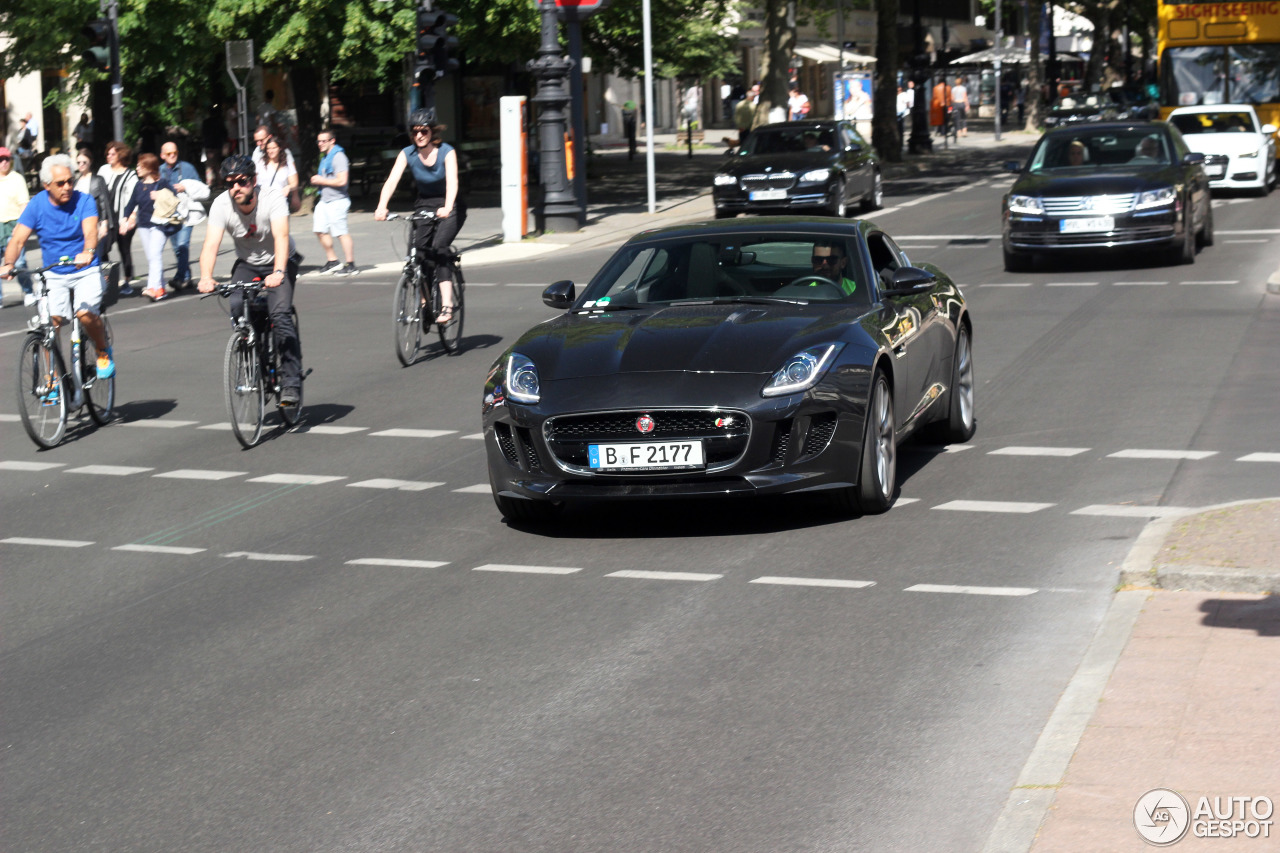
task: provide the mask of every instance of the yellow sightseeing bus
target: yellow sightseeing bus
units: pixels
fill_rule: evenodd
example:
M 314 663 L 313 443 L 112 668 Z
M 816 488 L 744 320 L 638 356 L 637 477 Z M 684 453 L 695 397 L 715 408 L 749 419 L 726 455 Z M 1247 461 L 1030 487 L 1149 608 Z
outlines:
M 1180 106 L 1224 104 L 1252 104 L 1262 122 L 1280 126 L 1280 0 L 1210 3 L 1158 0 L 1158 43 L 1161 115 L 1166 118 L 1173 109 Z

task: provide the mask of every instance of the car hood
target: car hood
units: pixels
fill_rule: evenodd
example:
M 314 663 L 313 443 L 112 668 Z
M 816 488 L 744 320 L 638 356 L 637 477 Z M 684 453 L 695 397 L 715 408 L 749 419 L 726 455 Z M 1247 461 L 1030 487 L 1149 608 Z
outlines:
M 1067 176 L 1048 174 L 1041 175 L 1024 173 L 1016 180 L 1010 192 L 1016 194 L 1043 196 L 1075 196 L 1139 192 L 1180 183 L 1184 180 L 1181 166 L 1148 166 L 1144 167 L 1128 167 L 1122 170 L 1115 167 L 1101 169 L 1089 175 Z
M 1187 146 L 1193 151 L 1208 155 L 1217 154 L 1232 156 L 1258 151 L 1265 146 L 1265 137 L 1255 133 L 1207 133 L 1183 136 Z
M 835 152 L 826 152 L 820 151 L 780 153 L 742 156 L 730 159 L 721 167 L 720 172 L 739 176 L 769 171 L 780 172 L 789 170 L 798 173 L 812 169 L 830 166 Z
M 512 349 L 534 360 L 543 381 L 621 374 L 667 371 L 773 374 L 795 352 L 824 341 L 842 339 L 859 315 L 868 309 L 827 305 L 680 304 L 662 308 L 587 314 L 569 313 L 532 329 L 518 340 Z

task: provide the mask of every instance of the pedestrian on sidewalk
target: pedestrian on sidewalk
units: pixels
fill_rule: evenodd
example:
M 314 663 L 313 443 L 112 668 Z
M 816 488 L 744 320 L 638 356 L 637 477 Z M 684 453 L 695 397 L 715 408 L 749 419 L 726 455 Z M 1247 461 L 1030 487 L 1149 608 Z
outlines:
M 159 171 L 160 178 L 170 184 L 180 197 L 186 193 L 183 183 L 189 181 L 199 182 L 199 175 L 193 164 L 180 159 L 177 144 L 171 140 L 161 146 L 161 163 Z M 190 225 L 184 225 L 171 236 L 176 265 L 174 276 L 168 283 L 175 290 L 179 290 L 191 284 L 190 255 L 190 243 L 193 229 Z
M 131 253 L 132 231 L 126 231 L 120 228 L 126 217 L 124 211 L 132 196 L 137 180 L 136 172 L 132 169 L 132 149 L 122 141 L 114 140 L 107 144 L 105 156 L 106 162 L 98 171 L 108 184 L 116 227 L 108 232 L 108 238 L 119 254 L 122 273 L 120 296 L 133 296 L 134 267 Z
M 350 206 L 349 189 L 350 162 L 342 147 L 337 144 L 331 128 L 325 127 L 317 136 L 317 145 L 323 158 L 309 183 L 320 188 L 320 196 L 313 213 L 313 229 L 325 253 L 326 261 L 318 272 L 339 275 L 356 275 L 353 240 L 349 233 L 347 219 Z M 338 238 L 346 258 L 345 266 L 339 262 L 333 247 L 333 237 Z
M 807 118 L 811 110 L 811 104 L 807 96 L 801 92 L 797 83 L 794 82 L 790 84 L 788 102 L 789 117 L 791 121 L 799 121 Z
M 622 118 L 625 137 L 628 143 L 629 159 L 634 159 L 637 152 L 637 130 L 638 108 L 634 100 L 629 99 L 623 103 L 622 112 Z
M 0 147 L 0 249 L 7 246 L 17 224 L 19 218 L 29 201 L 29 192 L 24 177 L 14 169 L 14 157 L 9 148 Z M 31 277 L 27 272 L 24 246 L 17 254 L 14 266 L 24 298 L 24 305 L 32 305 L 35 301 Z
M 930 105 L 930 125 L 941 135 L 945 137 L 947 125 L 947 118 L 952 109 L 952 89 L 943 78 L 933 87 Z
M 952 88 L 952 96 L 953 118 L 958 136 L 963 137 L 967 136 L 967 114 L 970 104 L 963 76 L 959 77 Z
M 734 121 L 739 133 L 738 142 L 739 149 L 744 146 L 754 124 L 755 110 L 760 91 L 760 82 L 753 82 L 747 91 L 745 96 L 736 106 L 734 112 Z

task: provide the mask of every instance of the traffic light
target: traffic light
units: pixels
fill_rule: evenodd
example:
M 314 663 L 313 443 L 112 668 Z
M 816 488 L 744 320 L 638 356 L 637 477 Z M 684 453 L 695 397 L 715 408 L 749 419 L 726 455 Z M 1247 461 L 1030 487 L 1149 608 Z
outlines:
M 415 77 L 421 77 L 424 71 L 438 77 L 458 69 L 458 61 L 450 56 L 450 51 L 458 49 L 458 41 L 456 37 L 449 34 L 449 28 L 457 24 L 457 15 L 437 10 L 420 9 L 417 13 L 417 25 Z
M 82 29 L 82 34 L 88 41 L 88 47 L 81 56 L 87 66 L 102 71 L 109 71 L 111 67 L 111 41 L 113 33 L 111 22 L 107 19 L 96 19 L 88 22 Z

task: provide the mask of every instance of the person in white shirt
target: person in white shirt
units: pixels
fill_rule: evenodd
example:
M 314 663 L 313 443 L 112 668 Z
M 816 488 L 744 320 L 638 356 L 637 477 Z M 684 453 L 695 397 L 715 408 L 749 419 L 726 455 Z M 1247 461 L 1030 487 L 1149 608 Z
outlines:
M 967 136 L 967 111 L 970 105 L 967 93 L 967 88 L 964 83 L 964 78 L 958 76 L 952 88 L 952 96 L 953 118 L 958 136 L 962 137 Z

